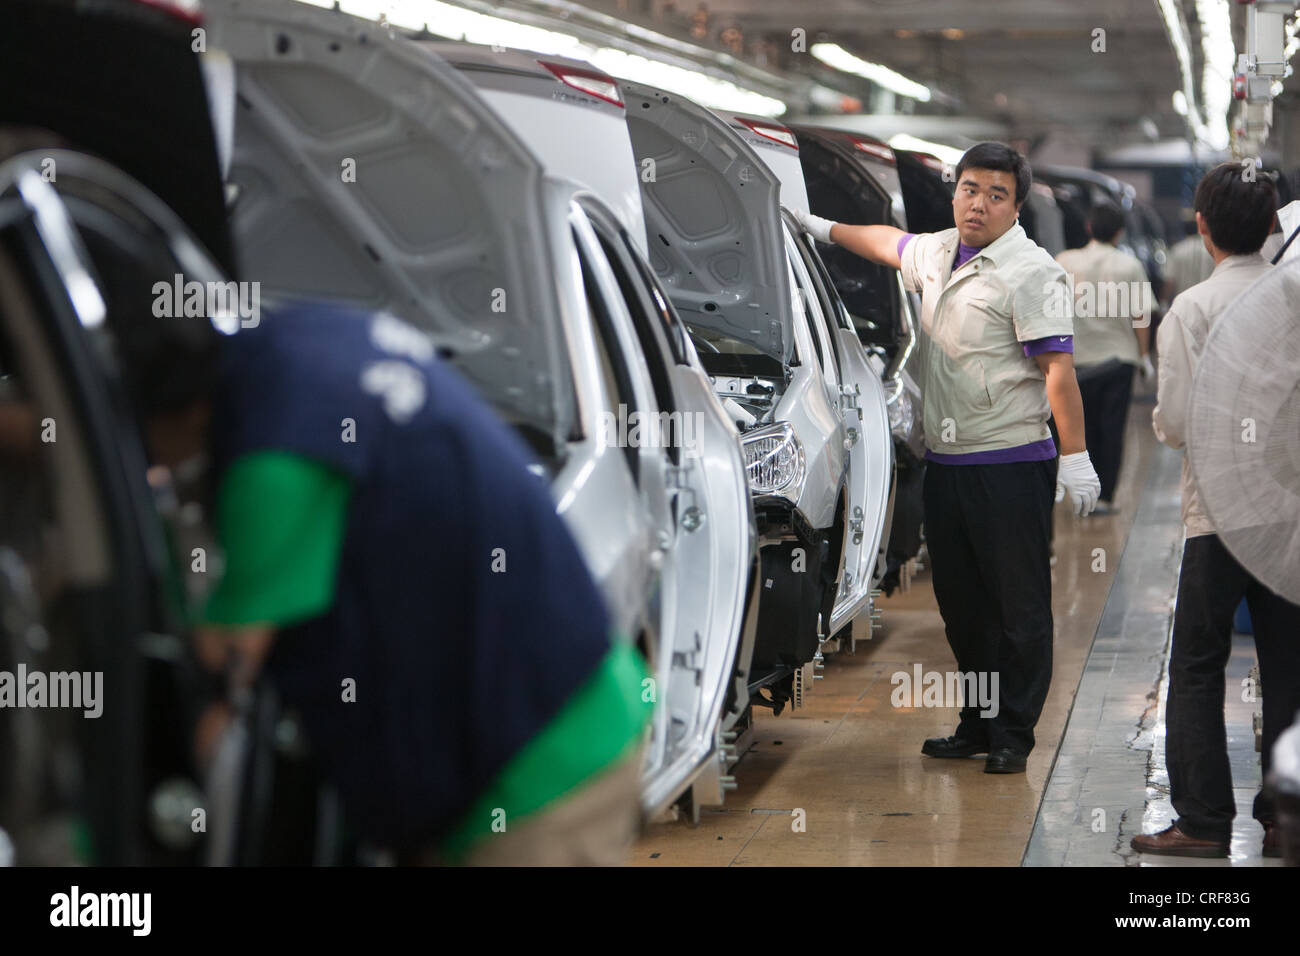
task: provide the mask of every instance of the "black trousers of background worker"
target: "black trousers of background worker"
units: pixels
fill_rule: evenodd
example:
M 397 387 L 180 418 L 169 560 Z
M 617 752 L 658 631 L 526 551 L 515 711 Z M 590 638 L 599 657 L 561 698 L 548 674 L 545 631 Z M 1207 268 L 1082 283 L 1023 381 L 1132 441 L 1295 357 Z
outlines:
M 1300 706 L 1300 607 L 1274 594 L 1241 567 L 1216 534 L 1186 538 L 1179 580 L 1173 629 L 1167 709 L 1166 761 L 1172 800 L 1179 828 L 1192 837 L 1227 842 L 1230 838 L 1235 809 L 1225 727 L 1225 668 L 1230 657 L 1233 614 L 1244 595 L 1250 610 L 1259 665 L 1263 708 L 1262 763 L 1265 775 L 1270 767 L 1273 747 L 1279 735 L 1292 723 Z M 1273 803 L 1261 792 L 1254 801 L 1253 816 L 1262 823 L 1274 821 Z
M 1126 422 L 1131 399 L 1134 366 L 1116 359 L 1075 369 L 1083 404 L 1086 448 L 1101 484 L 1099 500 L 1112 502 L 1121 466 Z
M 996 717 L 982 717 L 976 700 L 963 706 L 956 736 L 1026 754 L 1034 748 L 1034 729 L 1050 686 L 1053 640 L 1049 541 L 1057 466 L 1056 458 L 1038 462 L 949 465 L 928 461 L 924 483 L 925 530 L 934 590 L 951 649 L 961 673 L 998 674 L 999 699 Z

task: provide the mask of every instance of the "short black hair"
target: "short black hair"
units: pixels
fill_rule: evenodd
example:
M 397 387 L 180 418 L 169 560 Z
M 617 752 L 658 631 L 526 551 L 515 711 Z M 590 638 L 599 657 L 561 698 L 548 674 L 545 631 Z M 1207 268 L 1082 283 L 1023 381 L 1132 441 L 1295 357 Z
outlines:
M 1277 206 L 1277 190 L 1271 178 L 1259 171 L 1252 177 L 1247 178 L 1247 168 L 1238 163 L 1227 162 L 1216 166 L 1203 177 L 1197 187 L 1193 209 L 1204 217 L 1212 241 L 1216 247 L 1230 254 L 1248 254 L 1258 252 L 1271 231 Z
M 1028 162 L 1023 155 L 1005 144 L 996 142 L 981 142 L 969 148 L 963 155 L 957 167 L 956 173 L 958 182 L 966 169 L 984 169 L 1014 173 L 1016 181 L 1016 206 L 1023 204 L 1027 197 L 1032 183 L 1032 175 Z
M 1118 234 L 1125 226 L 1125 219 L 1123 211 L 1116 205 L 1110 202 L 1101 202 L 1093 207 L 1089 219 L 1089 224 L 1092 237 L 1098 241 L 1108 243 L 1113 241 Z

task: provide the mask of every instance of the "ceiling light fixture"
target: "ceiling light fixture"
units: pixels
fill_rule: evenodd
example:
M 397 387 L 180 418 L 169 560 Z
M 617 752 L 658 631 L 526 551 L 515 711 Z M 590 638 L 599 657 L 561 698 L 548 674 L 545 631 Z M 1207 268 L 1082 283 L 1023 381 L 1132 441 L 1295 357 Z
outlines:
M 948 165 L 955 167 L 964 154 L 963 150 L 929 141 L 904 133 L 893 135 L 888 141 L 889 145 L 896 149 L 918 152 L 929 153 Z
M 831 68 L 863 77 L 892 92 L 924 102 L 930 101 L 933 95 L 931 89 L 902 75 L 883 65 L 863 60 L 835 43 L 814 43 L 808 52 Z

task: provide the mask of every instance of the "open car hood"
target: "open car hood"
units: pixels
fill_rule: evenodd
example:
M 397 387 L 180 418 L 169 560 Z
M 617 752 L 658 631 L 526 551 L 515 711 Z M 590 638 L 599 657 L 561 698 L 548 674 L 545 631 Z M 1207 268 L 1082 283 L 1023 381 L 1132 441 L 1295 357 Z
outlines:
M 780 181 L 726 121 L 689 100 L 642 84 L 620 81 L 632 146 L 639 167 L 650 262 L 684 321 L 739 340 L 788 365 L 794 350 L 793 317 L 780 221 Z
M 429 333 L 439 348 L 512 425 L 541 431 L 559 448 L 574 422 L 571 375 L 563 340 L 549 251 L 536 237 L 543 234 L 543 169 L 458 72 L 437 57 L 368 21 L 286 0 L 213 0 L 206 4 L 210 46 L 226 51 L 235 60 L 238 101 L 234 150 L 229 180 L 239 191 L 232 213 L 244 277 L 262 281 L 264 296 L 321 298 L 394 313 Z
M 582 184 L 609 204 L 643 256 L 647 249 L 637 167 L 632 155 L 623 105 L 615 79 L 584 60 L 459 42 L 420 39 L 414 41 L 459 70 L 474 86 L 479 95 L 520 136 L 550 173 Z

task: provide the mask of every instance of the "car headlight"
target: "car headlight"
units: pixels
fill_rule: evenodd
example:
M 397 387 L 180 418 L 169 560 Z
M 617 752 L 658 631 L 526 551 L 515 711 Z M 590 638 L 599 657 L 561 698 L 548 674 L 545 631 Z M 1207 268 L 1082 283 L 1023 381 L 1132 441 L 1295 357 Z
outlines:
M 891 433 L 900 440 L 905 442 L 909 440 L 915 424 L 915 409 L 910 395 L 905 387 L 900 387 L 893 396 L 889 398 L 887 404 Z
M 786 422 L 753 429 L 740 437 L 748 482 L 752 493 L 757 495 L 776 494 L 796 502 L 801 494 L 806 474 L 804 451 L 791 425 Z

